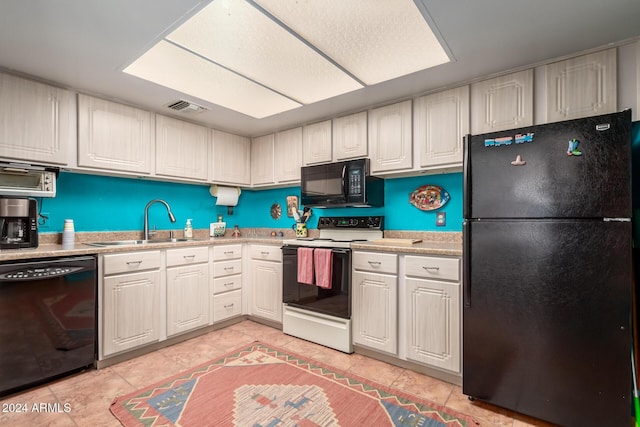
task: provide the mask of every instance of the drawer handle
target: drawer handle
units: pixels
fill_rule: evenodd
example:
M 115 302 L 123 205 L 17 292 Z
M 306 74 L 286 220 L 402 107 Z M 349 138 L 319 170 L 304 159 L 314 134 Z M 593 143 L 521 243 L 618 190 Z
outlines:
M 381 262 L 377 261 L 368 261 L 368 263 L 372 266 L 377 266 L 381 265 Z
M 226 251 L 222 253 L 225 255 L 233 255 L 234 253 L 234 251 Z
M 228 305 L 227 305 L 222 306 L 226 309 L 232 308 L 234 305 L 234 303 L 232 303 Z
M 126 264 L 129 265 L 140 265 L 142 262 L 142 260 L 137 260 L 139 261 L 127 261 Z
M 225 271 L 234 270 L 234 269 L 233 265 L 232 267 L 225 267 L 224 269 Z
M 428 271 L 432 270 L 435 271 L 439 271 L 439 267 L 435 266 L 423 266 L 422 268 Z
M 229 283 L 224 283 L 224 285 L 222 286 L 228 287 L 232 287 L 234 286 L 234 282 L 227 282 Z
M 186 259 L 193 259 L 197 256 L 195 255 L 184 255 L 183 258 Z
M 265 255 L 265 256 L 270 254 L 270 252 L 268 251 L 261 251 L 261 255 Z

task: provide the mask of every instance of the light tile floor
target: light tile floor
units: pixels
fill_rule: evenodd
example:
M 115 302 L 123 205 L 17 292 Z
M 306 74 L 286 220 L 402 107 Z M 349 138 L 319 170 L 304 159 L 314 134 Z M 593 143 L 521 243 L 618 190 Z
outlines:
M 116 427 L 122 425 L 109 411 L 110 403 L 118 396 L 129 393 L 200 364 L 216 358 L 255 340 L 281 347 L 341 369 L 446 406 L 457 411 L 473 416 L 483 426 L 499 426 L 522 427 L 528 426 L 549 427 L 549 424 L 482 403 L 469 401 L 459 387 L 421 374 L 357 354 L 349 355 L 283 334 L 281 331 L 247 320 L 187 341 L 99 370 L 85 372 L 0 400 L 0 425 L 15 426 L 80 426 Z M 27 412 L 15 412 L 19 408 L 27 407 Z M 41 412 L 33 411 L 34 403 L 36 408 L 43 406 Z M 53 413 L 56 403 L 59 410 Z

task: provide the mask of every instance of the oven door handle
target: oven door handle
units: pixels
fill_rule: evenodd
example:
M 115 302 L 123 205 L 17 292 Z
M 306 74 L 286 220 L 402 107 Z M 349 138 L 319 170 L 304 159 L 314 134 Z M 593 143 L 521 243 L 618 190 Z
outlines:
M 332 249 L 332 252 L 336 253 L 347 254 L 350 252 L 350 249 L 334 249 L 336 248 Z

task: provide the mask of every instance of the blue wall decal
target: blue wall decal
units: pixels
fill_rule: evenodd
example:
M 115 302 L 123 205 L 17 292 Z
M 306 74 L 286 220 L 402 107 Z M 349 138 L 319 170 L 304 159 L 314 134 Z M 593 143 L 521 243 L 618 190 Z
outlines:
M 228 227 L 238 224 L 240 228 L 252 227 L 261 228 L 287 228 L 294 224 L 294 219 L 286 216 L 286 197 L 290 195 L 300 196 L 300 186 L 261 190 L 243 190 L 232 215 L 227 215 L 227 207 L 215 205 L 216 198 L 209 195 L 209 185 L 172 183 L 134 178 L 113 177 L 60 172 L 57 196 L 51 199 L 38 199 L 41 212 L 49 217 L 45 224 L 40 226 L 40 233 L 61 232 L 65 218 L 74 219 L 76 232 L 105 231 L 142 231 L 144 207 L 152 199 L 163 199 L 169 203 L 177 220 L 174 224 L 170 223 L 163 204 L 154 204 L 149 211 L 149 223 L 151 228 L 155 224 L 159 230 L 182 230 L 187 218 L 191 218 L 195 229 L 207 228 L 221 214 Z M 360 216 L 385 215 L 385 229 L 395 230 L 444 231 L 462 231 L 462 173 L 454 173 L 406 178 L 385 179 L 385 206 L 380 208 L 349 208 L 313 209 L 313 214 L 308 223 L 310 228 L 317 228 L 318 216 L 356 215 Z M 426 184 L 434 184 L 446 189 L 452 199 L 440 210 L 447 213 L 446 227 L 436 227 L 436 211 L 419 211 L 409 204 L 409 194 L 417 187 Z M 277 201 L 282 207 L 282 216 L 277 220 L 270 217 L 270 206 Z

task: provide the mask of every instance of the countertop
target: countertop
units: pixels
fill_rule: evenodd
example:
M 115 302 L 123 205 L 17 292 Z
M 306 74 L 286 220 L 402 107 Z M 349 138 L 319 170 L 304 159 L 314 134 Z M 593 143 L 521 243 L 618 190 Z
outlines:
M 427 255 L 437 255 L 462 256 L 462 242 L 422 241 L 422 242 L 411 244 L 384 243 L 378 242 L 355 242 L 351 244 L 351 250 L 362 250 L 386 252 Z
M 197 238 L 191 241 L 179 242 L 167 242 L 138 245 L 93 246 L 89 244 L 96 241 L 125 240 L 120 234 L 111 238 L 98 237 L 94 234 L 94 239 L 78 241 L 72 246 L 64 246 L 58 243 L 45 242 L 40 244 L 38 248 L 32 249 L 0 250 L 0 261 L 6 261 L 43 258 L 88 255 L 183 247 L 243 243 L 281 245 L 283 240 L 291 236 L 273 237 L 269 235 L 233 238 L 234 237 Z M 425 233 L 403 232 L 385 232 L 385 237 L 393 238 L 388 242 L 353 242 L 350 249 L 411 254 L 462 256 L 462 241 L 460 233 Z M 422 238 L 421 242 L 408 245 L 395 243 L 393 239 L 402 238 L 417 238 Z M 127 240 L 131 236 L 126 236 Z

